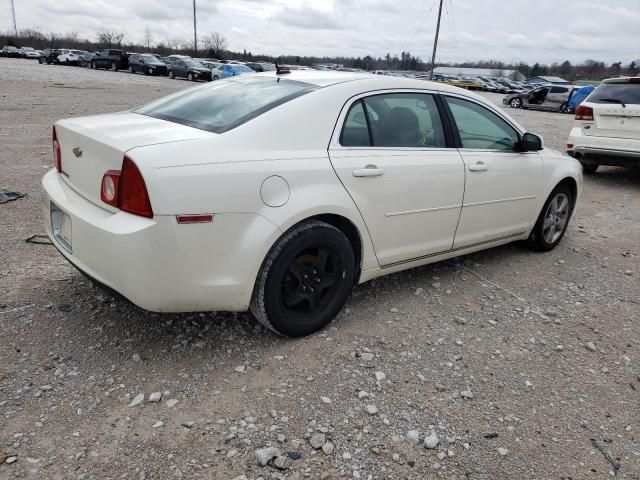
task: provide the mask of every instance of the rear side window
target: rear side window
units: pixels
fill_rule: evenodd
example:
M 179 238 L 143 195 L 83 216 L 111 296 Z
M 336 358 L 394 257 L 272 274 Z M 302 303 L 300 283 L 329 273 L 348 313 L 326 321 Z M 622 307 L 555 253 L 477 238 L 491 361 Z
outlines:
M 550 93 L 567 93 L 569 89 L 564 87 L 552 87 Z
M 592 103 L 613 104 L 621 102 L 625 104 L 640 104 L 640 83 L 632 83 L 606 84 L 599 85 L 594 92 L 588 97 L 587 101 Z
M 355 103 L 347 114 L 340 141 L 343 146 L 365 146 L 396 148 L 445 148 L 446 144 L 443 128 L 438 109 L 432 94 L 411 93 L 403 93 L 383 94 L 370 96 Z
M 217 133 L 222 133 L 237 127 L 258 116 L 289 101 L 316 90 L 317 86 L 302 82 L 277 78 L 257 78 L 245 77 L 231 81 L 213 82 L 199 88 L 189 89 L 156 101 L 135 110 L 133 112 Z

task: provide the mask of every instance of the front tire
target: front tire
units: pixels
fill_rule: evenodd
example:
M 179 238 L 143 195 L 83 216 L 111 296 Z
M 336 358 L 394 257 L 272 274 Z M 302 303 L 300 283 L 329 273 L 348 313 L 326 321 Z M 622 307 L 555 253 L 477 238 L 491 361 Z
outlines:
M 187 79 L 190 81 L 194 81 L 194 76 L 190 73 L 188 73 Z
M 173 71 L 170 70 L 168 74 L 169 79 L 174 79 L 174 75 Z
M 513 98 L 510 102 L 510 106 L 513 108 L 521 108 L 522 106 L 522 100 L 519 98 Z
M 110 65 L 110 69 L 115 72 L 119 71 L 118 70 L 118 64 L 117 66 L 116 62 L 112 62 Z
M 575 199 L 571 190 L 566 184 L 561 184 L 554 189 L 545 203 L 541 212 L 528 240 L 529 245 L 532 249 L 540 251 L 549 251 L 556 247 L 562 239 L 568 226 L 574 207 Z
M 346 236 L 338 229 L 326 223 L 314 220 L 300 224 L 289 231 L 272 247 L 263 264 L 257 279 L 250 307 L 252 312 L 258 321 L 271 330 L 282 335 L 297 337 L 308 335 L 327 325 L 340 311 L 351 293 L 355 277 L 355 258 L 352 246 Z
M 595 174 L 599 167 L 599 164 L 588 163 L 580 162 L 582 166 L 583 173 L 586 174 Z

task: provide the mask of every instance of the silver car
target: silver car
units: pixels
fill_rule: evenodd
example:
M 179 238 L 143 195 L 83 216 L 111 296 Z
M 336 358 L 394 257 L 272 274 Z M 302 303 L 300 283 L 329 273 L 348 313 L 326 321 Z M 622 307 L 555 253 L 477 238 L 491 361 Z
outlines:
M 570 113 L 568 102 L 576 87 L 569 85 L 544 85 L 533 89 L 523 93 L 517 93 L 506 95 L 503 99 L 503 104 L 508 105 L 513 108 L 521 108 L 547 110 L 556 111 L 564 113 Z

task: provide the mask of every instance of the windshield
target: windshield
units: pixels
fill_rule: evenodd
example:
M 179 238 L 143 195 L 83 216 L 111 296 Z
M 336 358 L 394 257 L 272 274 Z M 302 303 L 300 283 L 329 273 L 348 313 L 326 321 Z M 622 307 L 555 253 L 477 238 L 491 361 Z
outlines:
M 200 68 L 205 68 L 200 62 L 191 60 L 189 60 L 185 62 L 189 67 Z
M 142 58 L 145 63 L 157 63 L 161 61 L 156 57 L 156 56 L 148 54 L 149 55 L 141 55 Z
M 242 72 L 255 72 L 251 68 L 243 65 L 234 65 L 234 69 L 237 71 Z
M 237 127 L 258 116 L 278 106 L 317 89 L 319 87 L 307 83 L 282 79 L 268 78 L 243 77 L 230 81 L 221 81 L 209 84 L 200 88 L 190 89 L 151 103 L 135 110 L 133 112 L 217 133 L 222 133 Z
M 626 104 L 640 104 L 640 83 L 622 83 L 618 84 L 602 84 L 588 97 L 587 101 L 594 103 L 613 103 L 620 102 Z

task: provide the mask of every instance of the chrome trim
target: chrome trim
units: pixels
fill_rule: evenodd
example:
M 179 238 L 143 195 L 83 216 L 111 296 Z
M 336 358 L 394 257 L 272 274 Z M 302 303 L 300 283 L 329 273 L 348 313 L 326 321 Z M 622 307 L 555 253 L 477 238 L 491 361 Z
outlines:
M 517 197 L 504 199 L 492 200 L 480 202 L 470 203 L 464 203 L 463 206 L 464 207 L 478 206 L 491 204 L 507 202 L 524 200 L 535 199 L 536 197 L 535 195 L 533 196 Z
M 446 206 L 414 210 L 397 212 L 385 213 L 385 217 L 391 217 L 396 216 L 413 214 L 430 212 L 446 210 L 458 208 L 462 208 L 462 205 L 452 205 L 450 206 Z
M 454 248 L 447 250 L 434 253 L 392 263 L 383 265 L 379 268 L 383 269 L 392 267 L 404 264 L 411 263 L 425 259 L 468 249 L 487 244 L 518 237 L 525 234 L 525 230 L 517 233 L 496 238 L 480 242 L 462 247 Z

